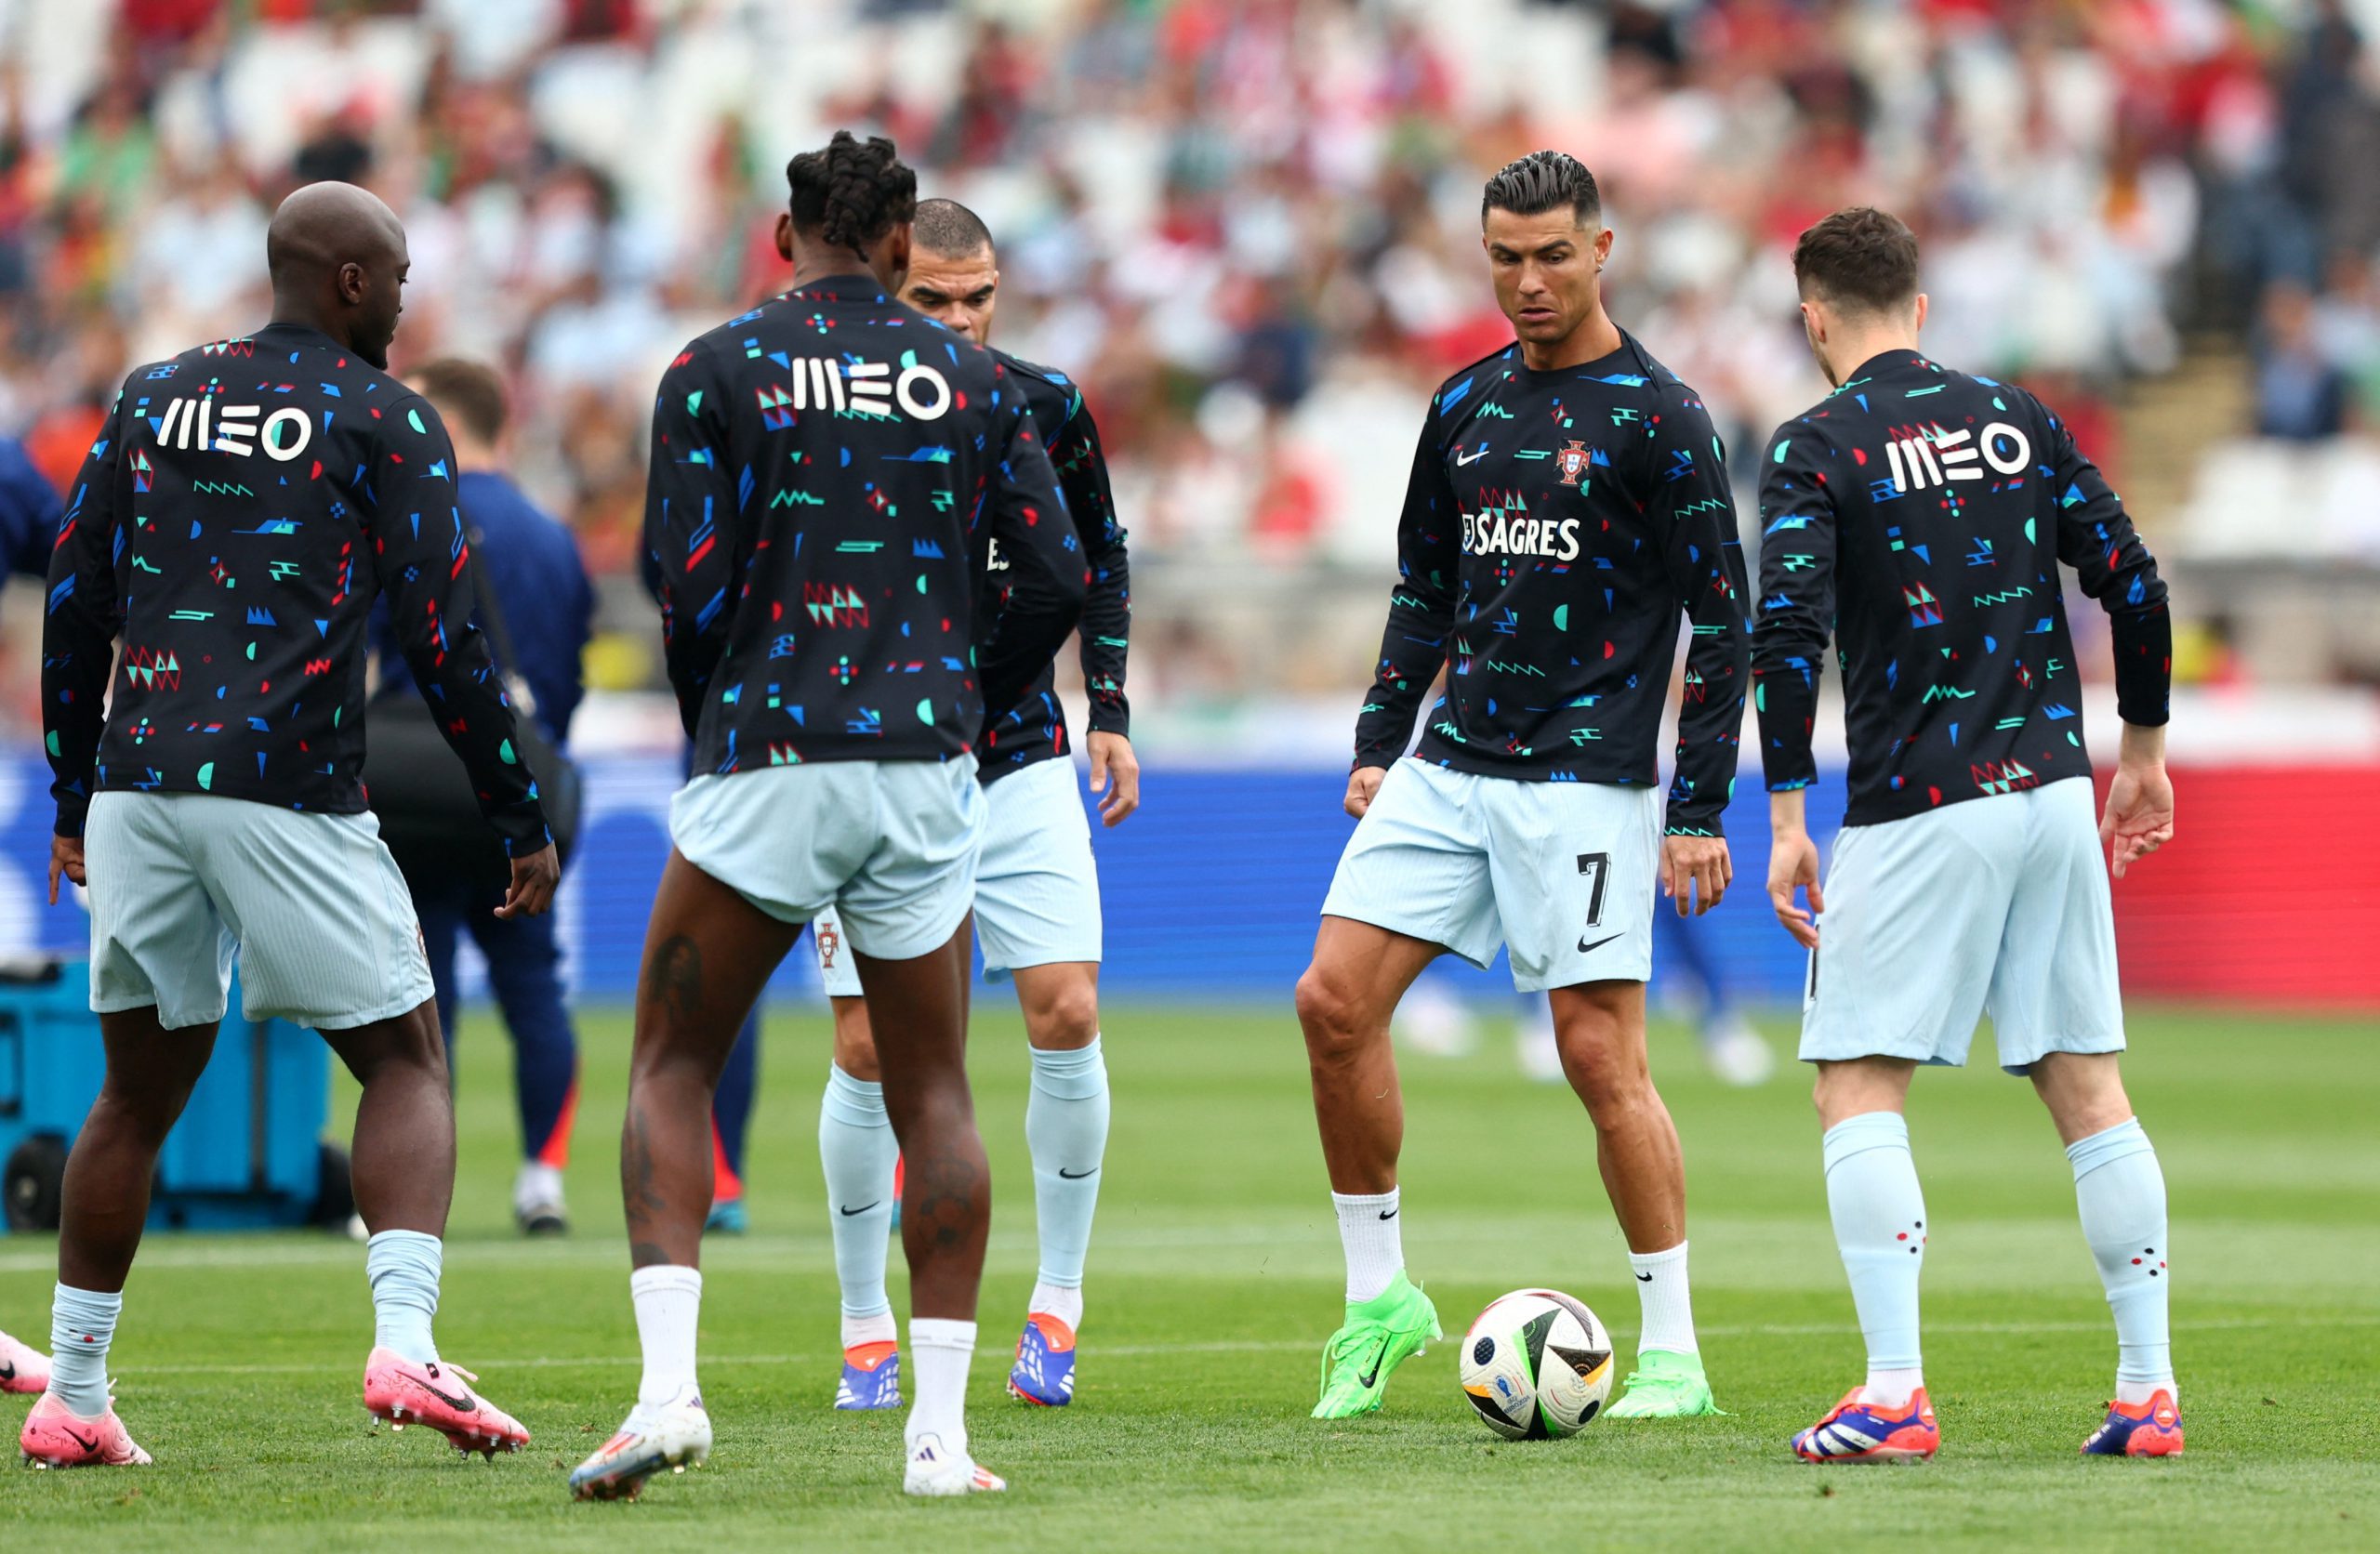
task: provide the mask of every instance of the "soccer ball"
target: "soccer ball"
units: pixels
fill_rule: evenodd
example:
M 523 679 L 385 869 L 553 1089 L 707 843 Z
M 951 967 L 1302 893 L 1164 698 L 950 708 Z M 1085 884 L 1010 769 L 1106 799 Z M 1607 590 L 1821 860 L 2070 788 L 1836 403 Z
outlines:
M 1611 1343 L 1601 1323 L 1586 1305 L 1567 1294 L 1534 1288 L 1513 1292 L 1490 1303 L 1472 1324 L 1460 1355 L 1459 1375 L 1463 1393 L 1490 1430 L 1508 1439 L 1545 1439 L 1571 1436 L 1596 1416 L 1612 1389 Z

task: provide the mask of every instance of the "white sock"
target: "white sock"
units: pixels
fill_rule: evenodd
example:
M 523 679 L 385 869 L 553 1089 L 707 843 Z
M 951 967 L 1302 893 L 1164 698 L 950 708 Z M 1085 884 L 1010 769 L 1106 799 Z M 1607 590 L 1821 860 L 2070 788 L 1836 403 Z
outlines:
M 895 1320 L 890 1310 L 862 1316 L 843 1315 L 840 1321 L 840 1338 L 842 1349 L 849 1350 L 864 1345 L 886 1342 L 897 1342 L 898 1335 Z
M 1687 1355 L 1699 1354 L 1692 1316 L 1687 1265 L 1688 1244 L 1683 1241 L 1671 1249 L 1650 1254 L 1629 1253 L 1629 1260 L 1637 1284 L 1641 1319 L 1639 1353 L 1655 1349 Z
M 905 1441 L 913 1453 L 922 1436 L 937 1435 L 946 1456 L 964 1455 L 968 1445 L 963 1399 L 978 1327 L 974 1322 L 912 1317 L 909 1330 L 913 1379 L 913 1403 L 905 1429 Z
M 549 1205 L 560 1209 L 565 1203 L 562 1173 L 559 1168 L 532 1159 L 522 1164 L 516 1178 L 514 1204 L 517 1214 Z
M 1862 1391 L 1862 1401 L 1896 1413 L 1906 1407 L 1915 1392 L 1924 1387 L 1922 1367 L 1880 1369 L 1871 1366 Z
M 631 1275 L 631 1291 L 643 1354 L 643 1369 L 638 1395 L 639 1406 L 658 1406 L 668 1402 L 681 1389 L 696 1386 L 696 1348 L 702 1279 L 698 1269 L 674 1265 L 658 1265 L 635 1270 Z
M 1028 1313 L 1045 1313 L 1055 1317 L 1065 1324 L 1069 1330 L 1079 1330 L 1083 1303 L 1080 1285 L 1068 1286 L 1038 1282 L 1034 1288 L 1028 1306 Z
M 1400 1190 L 1393 1188 L 1385 1194 L 1365 1195 L 1332 1193 L 1346 1264 L 1346 1302 L 1352 1306 L 1372 1300 L 1384 1292 L 1405 1268 L 1401 1248 Z

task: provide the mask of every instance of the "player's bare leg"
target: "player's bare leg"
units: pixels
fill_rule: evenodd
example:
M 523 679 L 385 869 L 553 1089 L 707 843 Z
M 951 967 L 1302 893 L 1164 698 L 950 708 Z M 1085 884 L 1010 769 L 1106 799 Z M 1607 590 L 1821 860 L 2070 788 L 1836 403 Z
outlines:
M 1598 1168 L 1630 1250 L 1641 1310 L 1638 1363 L 1610 1416 L 1620 1418 L 1678 1417 L 1717 1413 L 1700 1361 L 1692 1321 L 1687 1265 L 1684 1163 L 1675 1126 L 1650 1076 L 1646 1055 L 1645 983 L 1633 981 L 1606 981 L 1552 989 L 1548 995 L 1565 1075 L 1586 1108 L 1596 1135 Z
M 1435 1309 L 1404 1271 L 1396 1170 L 1405 1119 L 1389 1028 L 1396 1003 L 1443 947 L 1358 920 L 1326 915 L 1321 919 L 1313 960 L 1297 985 L 1296 1005 L 1307 1049 L 1316 1119 L 1347 1265 L 1346 1317 L 1325 1347 L 1316 1417 L 1344 1417 L 1379 1409 L 1390 1372 L 1441 1334 Z
M 633 1270 L 630 1282 L 644 1361 L 637 1403 L 618 1431 L 573 1472 L 570 1486 L 579 1498 L 633 1498 L 655 1472 L 701 1466 L 713 1441 L 696 1377 L 695 1353 L 701 1287 L 698 1264 L 703 1225 L 712 1201 L 711 1104 L 717 1084 L 740 1029 L 769 977 L 801 929 L 762 914 L 737 892 L 696 867 L 673 848 L 656 893 L 639 981 L 628 1101 L 622 1133 L 622 1191 Z
M 464 1383 L 476 1377 L 441 1360 L 431 1333 L 443 1268 L 443 1239 L 455 1179 L 455 1134 L 451 1084 L 435 1002 L 429 1000 L 392 1019 L 320 1034 L 363 1087 L 351 1143 L 351 1176 L 358 1213 L 371 1235 L 365 1265 L 376 1309 L 376 1342 L 365 1369 L 364 1407 L 399 1429 L 416 1422 L 439 1431 L 462 1452 L 514 1451 L 528 1441 L 530 1432 Z
M 2160 1164 L 2123 1088 L 2117 1054 L 2051 1053 L 2032 1063 L 2030 1077 L 2054 1120 L 2074 1171 L 2079 1212 L 2117 1327 L 2120 1355 L 2113 1399 L 2101 1424 L 2082 1446 L 2086 1455 L 2179 1455 L 2184 1436 L 2171 1358 L 2168 1292 L 2171 1282 L 2165 1186 Z
M 112 1411 L 106 1360 L 122 1304 L 122 1291 L 140 1241 L 159 1152 L 205 1066 L 217 1031 L 213 1023 L 167 1031 L 160 1024 L 154 1006 L 99 1015 L 108 1067 L 101 1089 L 76 1138 L 63 1177 L 58 1281 L 52 1316 L 52 1367 L 46 1392 L 21 1428 L 20 1447 L 27 1460 L 40 1467 L 147 1465 L 151 1457 L 132 1441 Z
M 939 1495 L 1003 1489 L 1004 1482 L 975 1465 L 968 1452 L 963 1397 L 975 1336 L 975 1315 L 990 1208 L 990 1179 L 965 1070 L 972 917 L 939 950 L 908 960 L 881 960 L 853 950 L 881 1068 L 884 1103 L 906 1166 L 902 1232 L 911 1277 L 910 1338 L 916 1394 L 905 1432 L 909 1459 L 905 1486 L 910 1494 Z

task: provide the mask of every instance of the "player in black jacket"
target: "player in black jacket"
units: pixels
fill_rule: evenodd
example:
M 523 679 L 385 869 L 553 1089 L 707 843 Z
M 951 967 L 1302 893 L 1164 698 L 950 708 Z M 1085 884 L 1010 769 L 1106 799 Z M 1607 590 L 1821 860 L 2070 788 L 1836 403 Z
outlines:
M 452 443 L 431 405 L 384 372 L 408 261 L 403 230 L 387 206 L 362 189 L 322 182 L 290 195 L 267 234 L 275 310 L 267 328 L 133 370 L 71 494 L 51 568 L 42 694 L 58 813 L 51 875 L 89 886 L 92 999 L 108 1051 L 108 1079 L 76 1140 L 66 1173 L 50 1389 L 24 1426 L 25 1453 L 50 1464 L 147 1462 L 112 1414 L 103 1365 L 162 1144 L 206 1063 L 238 952 L 245 1013 L 316 1027 L 363 1084 L 351 1158 L 378 1324 L 364 1379 L 367 1408 L 441 1429 L 465 1450 L 518 1447 L 528 1433 L 441 1366 L 431 1332 L 455 1163 L 452 1105 L 430 972 L 403 879 L 380 839 L 361 783 L 369 610 L 384 592 L 406 658 L 512 860 L 502 915 L 545 911 L 559 875 L 534 780 L 515 748 L 513 714 L 474 626 Z
M 1549 991 L 1565 1070 L 1592 1117 L 1602 1176 L 1628 1242 L 1644 1315 L 1638 1367 L 1614 1417 L 1677 1416 L 1715 1412 L 1692 1325 L 1686 1275 L 1684 1174 L 1677 1134 L 1646 1069 L 1645 992 L 1657 881 L 1682 913 L 1715 905 L 1732 874 L 1720 823 L 1736 766 L 1747 663 L 1743 570 L 1723 450 L 1700 400 L 1605 313 L 1598 277 L 1612 243 L 1593 178 L 1573 157 L 1541 151 L 1491 178 L 1483 198 L 1484 248 L 1516 344 L 1451 376 L 1434 398 L 1416 453 L 1399 531 L 1400 564 L 1374 683 L 1359 717 L 1345 809 L 1360 819 L 1326 900 L 1312 964 L 1297 989 L 1322 1140 L 1348 1265 L 1347 1319 L 1329 1346 L 1318 1417 L 1376 1410 L 1390 1370 L 1436 1333 L 1435 1312 L 1403 1271 L 1396 1176 L 1403 1121 L 1388 1025 L 1399 998 L 1431 960 L 1448 950 L 1484 967 L 1505 946 L 1520 992 Z M 1655 750 L 1682 617 L 1691 626 L 1674 777 L 1664 809 Z M 1404 757 L 1416 715 L 1442 667 L 1447 678 L 1414 756 Z
M 1925 312 L 1915 238 L 1891 215 L 1853 207 L 1803 233 L 1793 258 L 1809 342 L 1835 393 L 1776 433 L 1761 463 L 1763 546 L 1754 675 L 1775 837 L 1767 888 L 1780 922 L 1812 955 L 1800 1055 L 1816 1064 L 1829 1205 L 1870 1352 L 1867 1380 L 1793 1443 L 1812 1462 L 1931 1456 L 1939 1441 L 1919 1360 L 1918 1292 L 1925 1215 L 1902 1110 L 1917 1065 L 1963 1063 L 1980 1016 L 1990 1009 L 2000 1064 L 2032 1080 L 2069 1149 L 2083 1223 L 2122 1344 L 2114 1401 L 2084 1453 L 2164 1455 L 2183 1449 L 2168 1337 L 2164 1179 L 2118 1073 L 2123 1034 L 2105 841 L 2117 876 L 2173 836 L 2174 798 L 2162 759 L 2172 645 L 2165 587 L 2122 504 L 2058 417 L 2023 389 L 1931 362 L 1917 349 Z M 2109 800 L 2096 825 L 2079 677 L 2065 615 L 2061 561 L 2109 614 L 2122 740 Z M 1847 812 L 1823 888 L 1805 817 L 1817 685 L 1830 635 L 1842 670 L 1850 752 Z
M 622 1173 L 645 1374 L 626 1425 L 572 1475 L 581 1496 L 631 1495 L 652 1473 L 707 1455 L 711 1434 L 694 1374 L 700 1238 L 712 1195 L 709 1111 L 738 1023 L 805 924 L 833 906 L 858 957 L 884 1061 L 887 1111 L 906 1153 L 917 1402 L 908 1421 L 906 1490 L 937 1496 L 1005 1487 L 969 1457 L 962 1406 L 988 1211 L 988 1178 L 964 1073 L 970 910 L 984 807 L 972 750 L 985 718 L 1015 705 L 1076 624 L 1085 589 L 1081 550 L 1023 396 L 991 354 L 905 308 L 893 296 L 908 260 L 916 181 L 889 141 L 843 135 L 788 164 L 790 200 L 779 241 L 794 270 L 792 290 L 694 340 L 663 375 L 654 408 L 646 538 L 660 567 L 668 666 L 694 746 L 694 778 L 672 806 L 673 846 L 654 904 L 640 986 Z M 1010 606 L 994 623 L 978 619 L 977 592 L 994 537 L 1012 564 Z
M 1052 663 L 1014 709 L 987 724 L 976 744 L 988 815 L 976 889 L 975 920 L 987 976 L 1013 976 L 1035 1071 L 1025 1123 L 1033 1162 L 1040 1264 L 1009 1383 L 1012 1394 L 1049 1407 L 1072 1400 L 1082 1277 L 1110 1121 L 1096 989 L 1103 938 L 1098 881 Z M 822 1107 L 820 1138 L 842 1297 L 844 1367 L 835 1405 L 845 1410 L 899 1406 L 897 1338 L 882 1279 L 897 1164 L 878 1084 L 879 1071 L 859 980 L 834 922 L 823 916 L 815 928 L 823 980 L 835 1007 L 835 1057 Z M 1128 558 L 1096 428 L 1079 389 L 1060 372 L 993 351 L 1022 390 L 1051 459 L 1088 560 L 1090 585 L 1081 625 L 1080 664 L 1090 700 L 1090 784 L 1110 827 L 1138 807 L 1139 768 L 1129 740 L 1124 680 L 1130 621 Z M 945 198 L 920 203 L 903 300 L 968 339 L 985 343 L 996 310 L 999 269 L 990 232 L 972 211 Z M 993 558 L 979 607 L 1001 612 L 1012 570 L 1004 554 Z

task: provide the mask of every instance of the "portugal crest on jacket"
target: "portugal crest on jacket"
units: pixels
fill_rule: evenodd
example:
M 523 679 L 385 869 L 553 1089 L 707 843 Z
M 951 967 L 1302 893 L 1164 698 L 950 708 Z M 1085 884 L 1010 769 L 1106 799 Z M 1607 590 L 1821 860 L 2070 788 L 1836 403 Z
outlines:
M 1556 464 L 1561 472 L 1561 483 L 1566 486 L 1578 487 L 1591 462 L 1591 457 L 1581 440 L 1570 440 L 1555 455 Z

